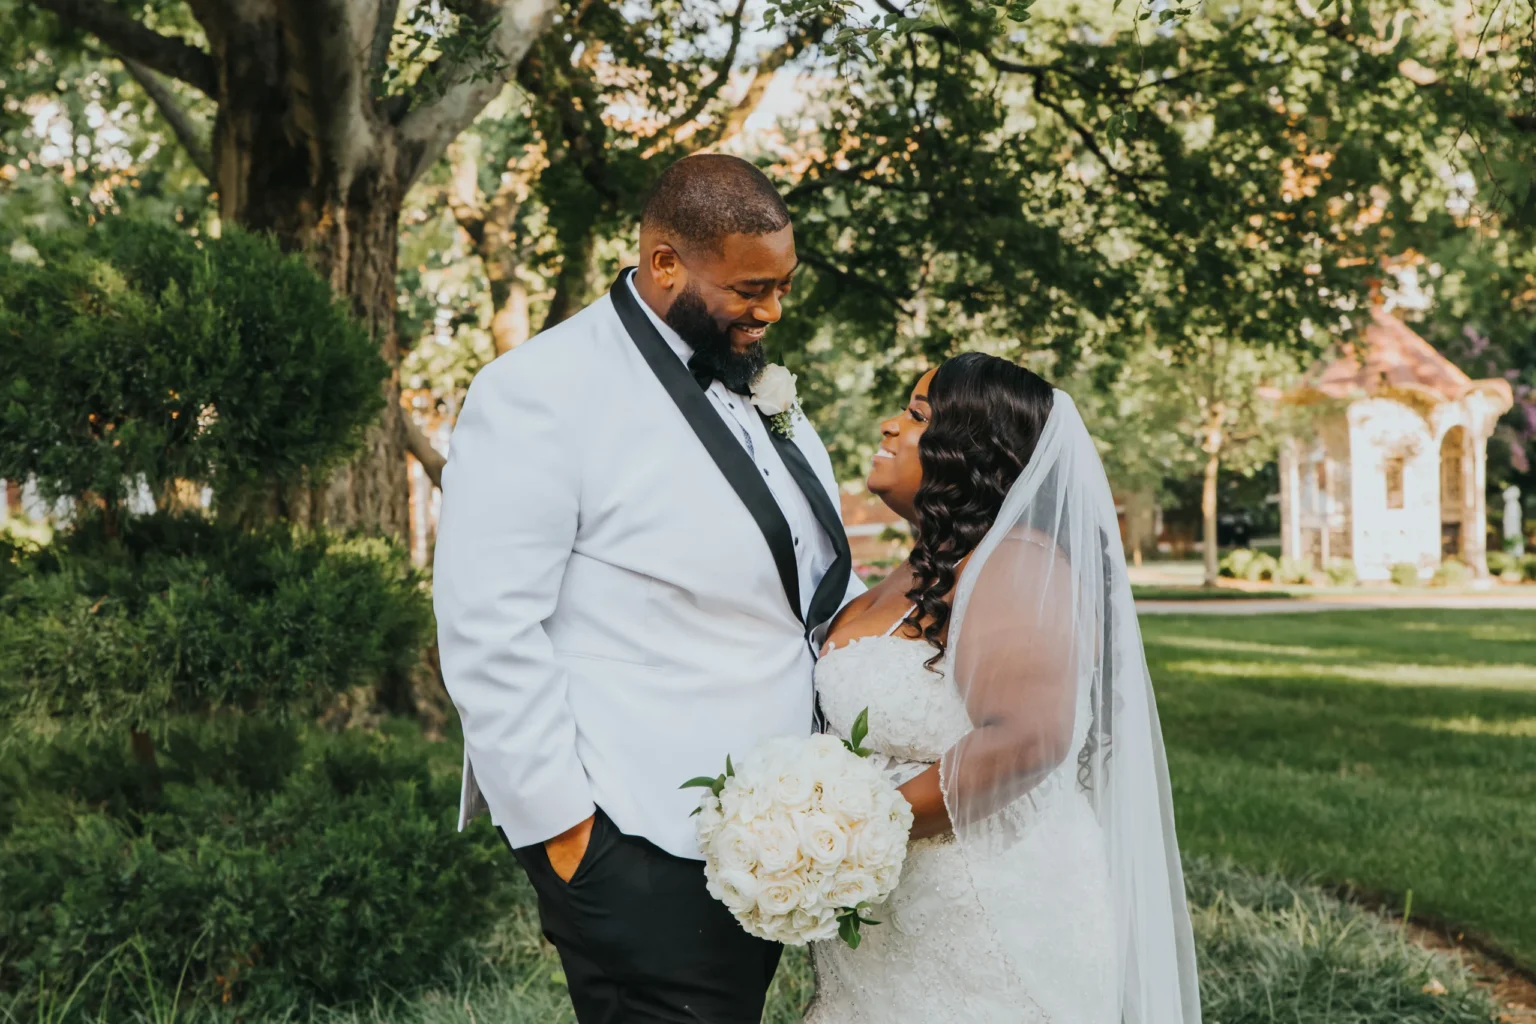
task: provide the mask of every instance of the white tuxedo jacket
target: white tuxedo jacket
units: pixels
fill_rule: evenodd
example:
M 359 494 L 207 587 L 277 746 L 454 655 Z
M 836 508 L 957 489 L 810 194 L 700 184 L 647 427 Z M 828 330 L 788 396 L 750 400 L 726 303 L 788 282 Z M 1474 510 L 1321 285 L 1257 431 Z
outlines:
M 853 575 L 830 460 L 808 421 L 797 417 L 793 439 L 772 441 L 838 551 L 804 618 L 790 528 L 753 462 L 643 311 L 622 276 L 609 296 L 490 364 L 474 380 L 453 435 L 446 468 L 434 570 L 434 598 L 444 679 L 462 720 L 465 745 L 460 827 L 486 809 L 516 848 L 543 842 L 583 820 L 600 805 L 622 832 L 646 838 L 674 856 L 698 858 L 691 820 L 698 792 L 678 788 L 688 778 L 719 773 L 728 753 L 743 754 L 764 737 L 811 733 L 814 655 L 806 634 L 863 587 Z

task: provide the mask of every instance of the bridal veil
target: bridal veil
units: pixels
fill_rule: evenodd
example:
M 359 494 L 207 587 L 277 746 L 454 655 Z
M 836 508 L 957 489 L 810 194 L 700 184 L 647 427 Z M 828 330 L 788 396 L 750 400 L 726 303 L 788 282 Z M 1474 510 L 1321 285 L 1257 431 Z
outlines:
M 1113 977 L 1118 979 L 1119 1020 L 1127 1024 L 1198 1024 L 1200 1014 L 1193 942 L 1175 833 L 1165 751 L 1124 561 L 1113 499 L 1095 444 L 1069 395 L 1056 390 L 1051 414 L 1031 460 L 1012 487 L 993 526 L 967 562 L 956 589 L 949 641 L 949 671 L 965 703 L 973 728 L 940 762 L 943 794 L 979 905 L 988 911 L 988 889 L 1033 881 L 997 878 L 996 865 L 1009 863 L 1006 850 L 1050 827 L 1067 801 L 1088 801 L 1101 832 L 1115 931 Z M 1003 955 L 1019 923 L 995 919 L 995 934 Z

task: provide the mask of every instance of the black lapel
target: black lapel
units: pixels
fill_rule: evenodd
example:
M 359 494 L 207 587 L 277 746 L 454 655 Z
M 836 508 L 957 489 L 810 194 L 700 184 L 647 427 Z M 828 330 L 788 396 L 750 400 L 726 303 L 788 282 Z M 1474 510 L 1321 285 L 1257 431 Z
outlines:
M 609 291 L 613 305 L 630 338 L 729 483 L 734 488 L 762 532 L 773 557 L 787 597 L 797 619 L 804 621 L 799 590 L 799 578 L 792 533 L 785 517 L 749 455 L 712 406 L 709 399 L 683 363 L 663 339 L 630 290 L 627 269 L 623 271 Z
M 813 629 L 828 620 L 838 611 L 847 592 L 852 566 L 851 552 L 839 510 L 835 506 L 798 445 L 774 431 L 768 417 L 763 417 L 770 437 L 786 466 L 807 499 L 818 521 L 831 538 L 837 556 L 833 564 L 821 581 L 812 599 L 806 625 Z

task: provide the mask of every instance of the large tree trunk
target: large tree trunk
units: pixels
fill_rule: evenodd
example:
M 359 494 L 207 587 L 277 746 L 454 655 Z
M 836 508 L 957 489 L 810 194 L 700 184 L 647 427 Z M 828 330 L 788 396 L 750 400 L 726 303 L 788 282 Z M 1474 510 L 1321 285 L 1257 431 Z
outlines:
M 1217 540 L 1217 488 L 1219 468 L 1219 457 L 1213 454 L 1208 456 L 1205 468 L 1201 502 L 1203 527 L 1204 582 L 1206 586 L 1216 586 L 1219 578 L 1219 562 Z
M 384 408 L 378 424 L 369 430 L 362 450 L 352 462 L 314 486 L 292 488 L 279 497 L 279 511 L 295 522 L 405 537 L 409 530 L 408 489 L 398 370 L 399 355 L 395 326 L 398 217 L 402 200 L 392 133 L 368 112 L 344 129 L 353 136 L 351 144 L 328 138 L 323 147 L 315 137 L 320 128 L 287 101 L 286 65 L 293 60 L 276 19 L 228 25 L 219 62 L 225 80 L 214 135 L 214 160 L 221 218 L 249 229 L 271 233 L 285 250 L 302 252 L 369 329 L 391 371 L 384 385 Z M 351 153 L 355 162 L 336 157 Z
M 1219 579 L 1219 561 L 1217 537 L 1218 489 L 1220 457 L 1224 442 L 1225 410 L 1223 403 L 1215 403 L 1208 414 L 1202 449 L 1207 457 L 1204 473 L 1201 505 L 1203 526 L 1204 584 L 1215 587 Z

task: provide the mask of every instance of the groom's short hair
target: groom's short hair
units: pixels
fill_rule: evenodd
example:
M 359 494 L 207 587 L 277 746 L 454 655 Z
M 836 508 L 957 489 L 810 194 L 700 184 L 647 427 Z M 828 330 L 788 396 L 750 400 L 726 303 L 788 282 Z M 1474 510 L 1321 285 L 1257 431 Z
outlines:
M 652 187 L 645 202 L 641 219 L 642 229 L 655 229 L 691 247 L 700 247 L 718 255 L 725 237 L 732 234 L 762 235 L 779 231 L 791 223 L 788 208 L 770 180 L 757 168 L 743 159 L 723 154 L 699 154 L 684 158 L 666 169 Z

